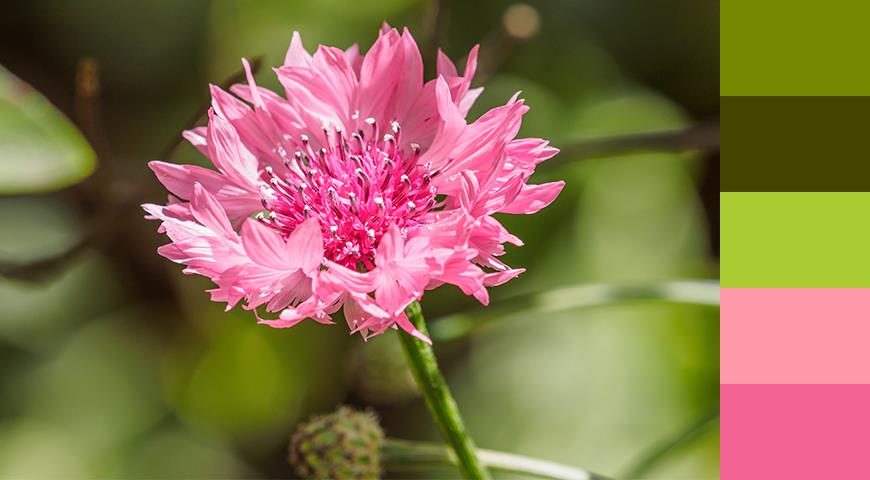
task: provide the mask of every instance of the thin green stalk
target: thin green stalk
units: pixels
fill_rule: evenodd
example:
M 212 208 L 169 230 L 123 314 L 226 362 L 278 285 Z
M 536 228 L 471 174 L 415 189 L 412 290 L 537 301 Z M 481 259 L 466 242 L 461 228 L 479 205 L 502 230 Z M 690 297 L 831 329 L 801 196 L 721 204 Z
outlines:
M 434 352 L 430 345 L 410 335 L 399 335 L 410 367 L 427 405 L 446 442 L 453 450 L 456 456 L 458 465 L 465 478 L 487 480 L 491 478 L 489 472 L 476 456 L 474 443 L 466 430 L 457 406 L 450 392 L 447 384 L 438 367 Z M 406 310 L 409 319 L 420 332 L 427 336 L 427 331 L 421 308 L 418 302 L 414 302 Z
M 606 480 L 603 477 L 575 467 L 518 455 L 497 451 L 478 449 L 477 455 L 491 470 L 553 480 Z M 387 438 L 382 449 L 384 466 L 389 470 L 398 473 L 416 471 L 427 468 L 456 466 L 457 460 L 452 451 L 443 445 L 409 441 Z
M 621 477 L 629 480 L 643 478 L 665 458 L 686 445 L 697 439 L 720 419 L 720 411 L 718 407 L 716 409 L 707 413 L 674 435 L 654 445 L 642 454 L 640 458 L 627 468 L 625 474 Z

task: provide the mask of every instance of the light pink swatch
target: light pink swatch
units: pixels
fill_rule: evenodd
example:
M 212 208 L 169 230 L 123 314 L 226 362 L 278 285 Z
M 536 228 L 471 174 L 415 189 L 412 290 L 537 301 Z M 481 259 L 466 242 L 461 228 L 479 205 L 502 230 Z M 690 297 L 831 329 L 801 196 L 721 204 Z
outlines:
M 841 480 L 870 479 L 870 406 L 870 385 L 721 385 L 721 480 L 772 480 L 777 479 L 800 480 L 836 479 Z
M 792 383 L 835 384 L 870 383 L 870 289 L 778 288 L 722 288 L 721 293 L 721 384 L 788 384 Z

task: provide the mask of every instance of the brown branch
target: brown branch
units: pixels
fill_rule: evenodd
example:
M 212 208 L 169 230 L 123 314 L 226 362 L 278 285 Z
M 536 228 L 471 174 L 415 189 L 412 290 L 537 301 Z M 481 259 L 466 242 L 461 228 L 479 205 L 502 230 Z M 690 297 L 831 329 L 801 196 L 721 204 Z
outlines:
M 122 205 L 114 207 L 108 207 L 85 228 L 85 233 L 70 247 L 58 254 L 28 262 L 0 261 L 0 277 L 14 280 L 37 283 L 47 280 L 57 273 L 63 270 L 82 253 L 91 247 L 106 242 L 112 238 L 115 231 L 114 226 L 118 222 L 120 214 L 123 210 Z
M 717 152 L 720 147 L 720 133 L 718 121 L 710 123 L 703 123 L 681 130 L 641 133 L 583 141 L 564 148 L 556 159 L 544 164 L 552 166 L 586 159 L 613 156 L 645 151 L 676 151 L 697 150 L 707 152 Z
M 540 27 L 540 16 L 536 8 L 526 4 L 518 3 L 506 8 L 497 27 L 488 33 L 480 43 L 480 54 L 477 73 L 475 79 L 475 84 L 481 84 L 498 72 L 502 67 L 524 44 L 537 35 Z
M 202 104 L 162 150 L 159 158 L 167 162 L 173 155 L 183 140 L 183 132 L 194 127 L 207 112 L 211 105 L 211 99 L 209 98 Z M 233 85 L 241 82 L 246 79 L 246 73 L 244 69 L 240 69 L 218 85 L 223 89 L 228 89 Z M 253 74 L 257 73 L 261 67 L 263 62 L 263 57 L 260 56 L 253 59 L 251 66 L 251 70 Z
M 424 57 L 426 65 L 430 65 L 434 70 L 436 62 L 437 49 L 446 47 L 448 21 L 450 16 L 451 6 L 451 0 L 430 0 L 427 5 L 424 18 L 425 44 Z
M 109 200 L 102 203 L 99 211 L 85 229 L 84 234 L 71 246 L 59 253 L 45 258 L 27 262 L 19 262 L 0 259 L 0 277 L 21 281 L 38 282 L 48 279 L 65 268 L 84 251 L 91 247 L 103 244 L 116 236 L 119 218 L 124 211 L 137 203 L 140 192 L 137 188 L 130 189 L 128 185 L 110 185 L 104 187 L 102 194 Z M 100 170 L 105 174 L 105 168 L 111 155 L 108 142 L 100 120 L 98 65 L 91 59 L 83 59 L 79 64 L 76 79 L 76 108 L 78 120 L 83 131 L 94 146 L 101 164 Z M 194 126 L 209 108 L 211 102 L 206 102 L 189 120 L 164 150 L 163 159 L 171 156 L 183 138 L 181 132 Z M 245 73 L 242 69 L 225 80 L 219 85 L 225 89 L 245 79 Z M 252 72 L 258 71 L 262 62 L 262 57 L 257 57 L 252 64 Z
M 111 168 L 108 160 L 111 156 L 111 150 L 102 120 L 100 103 L 101 87 L 99 73 L 99 65 L 95 59 L 86 56 L 78 62 L 74 82 L 74 106 L 76 123 L 96 153 L 98 164 L 98 169 L 90 180 L 78 186 L 72 192 L 81 201 L 87 203 L 98 203 L 103 184 L 107 182 L 107 170 Z M 117 208 L 104 207 L 85 229 L 85 233 L 70 247 L 55 255 L 29 262 L 20 262 L 0 260 L 0 277 L 24 281 L 38 282 L 48 278 L 68 265 L 108 230 L 108 226 L 116 219 Z

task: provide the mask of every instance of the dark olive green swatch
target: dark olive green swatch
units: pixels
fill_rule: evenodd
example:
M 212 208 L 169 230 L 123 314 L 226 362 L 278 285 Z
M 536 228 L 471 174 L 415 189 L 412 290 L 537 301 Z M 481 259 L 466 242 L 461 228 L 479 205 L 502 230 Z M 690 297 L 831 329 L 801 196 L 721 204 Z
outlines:
M 829 192 L 870 191 L 870 97 L 794 97 L 722 96 L 721 101 L 721 138 L 722 142 L 721 191 L 794 192 Z

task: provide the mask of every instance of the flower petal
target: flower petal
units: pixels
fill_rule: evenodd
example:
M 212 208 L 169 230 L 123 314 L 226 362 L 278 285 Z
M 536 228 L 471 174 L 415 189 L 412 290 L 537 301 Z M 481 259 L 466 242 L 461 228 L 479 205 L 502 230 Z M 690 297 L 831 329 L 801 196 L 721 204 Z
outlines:
M 518 214 L 531 214 L 536 213 L 553 202 L 562 190 L 565 184 L 564 180 L 538 185 L 525 185 L 516 197 L 507 205 L 499 210 L 500 212 Z
M 313 271 L 319 267 L 323 259 L 323 241 L 319 221 L 315 218 L 310 218 L 301 223 L 291 234 L 288 238 L 284 250 L 284 254 L 288 259 L 292 259 L 292 263 L 303 271 L 306 275 L 310 275 Z

